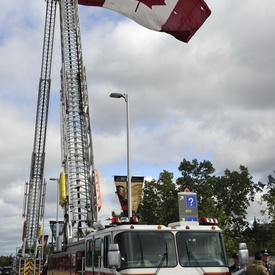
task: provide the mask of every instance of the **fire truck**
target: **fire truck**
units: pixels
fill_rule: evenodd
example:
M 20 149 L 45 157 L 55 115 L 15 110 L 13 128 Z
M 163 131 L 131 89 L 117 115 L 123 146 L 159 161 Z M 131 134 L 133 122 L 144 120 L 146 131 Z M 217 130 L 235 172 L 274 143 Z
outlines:
M 205 218 L 198 219 L 197 215 L 196 194 L 187 190 L 178 194 L 179 216 L 180 221 L 164 225 L 146 225 L 138 224 L 138 217 L 114 217 L 110 220 L 95 222 L 92 230 L 83 240 L 68 244 L 65 249 L 49 256 L 48 261 L 48 275 L 77 275 L 84 274 L 88 275 L 111 274 L 115 275 L 132 274 L 139 275 L 143 274 L 166 275 L 186 274 L 195 275 L 229 275 L 229 270 L 223 238 L 222 231 L 217 225 L 217 219 Z M 248 251 L 245 243 L 240 243 L 238 252 L 239 262 L 242 267 L 239 274 L 243 274 L 245 265 L 248 263 Z
M 118 218 L 113 218 L 111 222 L 100 222 L 96 223 L 93 231 L 85 237 L 82 241 L 70 244 L 65 251 L 51 255 L 48 260 L 48 275 L 84 274 L 88 275 L 105 274 L 112 274 L 116 275 L 123 274 L 184 274 L 199 275 L 203 274 L 214 275 L 229 275 L 229 269 L 221 230 L 217 225 L 217 219 L 202 218 L 198 221 L 194 220 L 171 223 L 166 226 L 162 225 L 139 225 L 136 218 L 132 217 L 130 221 L 125 217 L 122 221 Z M 238 253 L 241 266 L 248 262 L 248 252 L 245 244 L 240 244 Z
M 139 225 L 135 217 L 126 218 L 122 220 L 115 218 L 109 223 L 99 221 L 98 214 L 100 207 L 99 184 L 98 174 L 94 164 L 89 105 L 85 68 L 83 64 L 77 0 L 46 0 L 46 13 L 42 59 L 41 76 L 39 83 L 35 131 L 34 148 L 32 156 L 30 180 L 26 185 L 26 195 L 24 216 L 26 220 L 23 231 L 23 245 L 18 251 L 16 259 L 16 275 L 38 275 L 42 273 L 43 261 L 43 243 L 41 242 L 39 220 L 43 218 L 44 200 L 46 191 L 44 178 L 45 148 L 50 92 L 52 59 L 56 12 L 58 3 L 60 14 L 61 55 L 62 57 L 60 102 L 61 106 L 62 175 L 59 181 L 61 197 L 60 202 L 64 211 L 64 226 L 62 232 L 57 232 L 61 237 L 61 247 L 56 246 L 56 251 L 48 257 L 47 270 L 48 275 L 85 274 L 89 275 L 110 274 L 178 274 L 185 272 L 191 275 L 229 275 L 229 270 L 221 231 L 213 219 L 195 220 L 186 220 L 166 225 Z

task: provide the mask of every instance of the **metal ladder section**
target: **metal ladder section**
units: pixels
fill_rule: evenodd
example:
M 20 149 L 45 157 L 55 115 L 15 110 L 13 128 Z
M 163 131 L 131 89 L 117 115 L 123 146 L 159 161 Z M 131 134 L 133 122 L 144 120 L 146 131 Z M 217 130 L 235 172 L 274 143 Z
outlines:
M 22 255 L 24 256 L 33 257 L 37 257 L 38 239 L 38 232 L 39 220 L 43 218 L 44 212 L 44 204 L 46 188 L 46 183 L 43 183 L 44 173 L 45 151 L 46 132 L 47 128 L 48 111 L 50 92 L 50 83 L 51 67 L 53 48 L 54 29 L 55 25 L 56 11 L 56 0 L 47 0 L 44 38 L 41 71 L 39 85 L 37 106 L 35 127 L 34 144 L 32 156 L 29 182 L 25 192 L 25 197 L 23 211 L 23 217 L 26 217 L 26 227 Z
M 61 47 L 62 56 L 61 85 L 62 147 L 63 163 L 66 176 L 67 196 L 68 197 L 64 207 L 65 215 L 65 243 L 85 236 L 89 227 L 93 227 L 94 222 L 98 220 L 97 213 L 97 201 L 94 164 L 91 129 L 88 95 L 85 70 L 83 64 L 77 0 L 60 0 Z

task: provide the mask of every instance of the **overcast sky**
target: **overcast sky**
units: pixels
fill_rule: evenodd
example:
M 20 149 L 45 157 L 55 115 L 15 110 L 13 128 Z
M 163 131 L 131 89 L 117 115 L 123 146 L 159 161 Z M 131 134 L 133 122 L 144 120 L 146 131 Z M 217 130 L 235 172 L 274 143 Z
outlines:
M 174 180 L 180 176 L 178 167 L 183 158 L 190 160 L 196 158 L 200 161 L 208 160 L 212 162 L 217 174 L 221 174 L 225 169 L 236 170 L 242 165 L 248 167 L 254 181 L 265 181 L 275 168 L 274 142 L 275 138 L 275 52 L 275 2 L 271 0 L 216 1 L 206 0 L 213 13 L 187 45 L 166 34 L 145 29 L 129 19 L 111 11 L 93 7 L 79 7 L 84 61 L 86 68 L 91 112 L 95 165 L 99 172 L 103 207 L 98 218 L 103 219 L 111 216 L 112 211 L 121 212 L 113 181 L 113 175 L 126 175 L 126 126 L 125 103 L 123 99 L 114 99 L 109 97 L 110 92 L 127 93 L 130 98 L 132 174 L 156 179 L 164 169 L 174 173 Z M 0 201 L 0 255 L 14 255 L 17 247 L 21 246 L 23 193 L 25 182 L 29 180 L 38 87 L 40 74 L 45 12 L 45 2 L 41 0 L 0 1 L 0 107 L 1 127 L 0 150 L 1 184 Z M 59 22 L 57 22 L 52 73 L 52 83 L 46 151 L 45 178 L 48 184 L 47 189 L 45 215 L 45 234 L 50 234 L 48 221 L 56 218 L 56 183 L 48 180 L 52 177 L 58 177 L 61 171 L 59 99 L 60 81 L 60 51 Z M 248 220 L 259 214 L 260 206 L 256 204 L 248 210 Z M 61 207 L 58 214 L 62 217 Z

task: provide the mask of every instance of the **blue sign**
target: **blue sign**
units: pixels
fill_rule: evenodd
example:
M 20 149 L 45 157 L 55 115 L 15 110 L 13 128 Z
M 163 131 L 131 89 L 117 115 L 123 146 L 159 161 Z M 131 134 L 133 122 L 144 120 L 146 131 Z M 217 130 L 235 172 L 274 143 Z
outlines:
M 196 217 L 189 217 L 188 216 L 187 221 L 198 221 L 198 218 Z
M 186 198 L 186 207 L 197 207 L 197 196 L 195 195 L 187 195 Z
M 192 221 L 197 222 L 198 220 L 197 194 L 192 192 L 188 192 L 182 192 L 178 193 L 179 214 L 179 220 L 182 221 Z

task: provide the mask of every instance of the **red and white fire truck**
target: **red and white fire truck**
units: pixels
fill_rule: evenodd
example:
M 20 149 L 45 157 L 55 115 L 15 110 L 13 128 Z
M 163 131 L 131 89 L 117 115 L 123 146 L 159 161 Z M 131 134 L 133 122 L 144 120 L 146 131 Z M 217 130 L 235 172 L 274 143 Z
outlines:
M 42 273 L 43 244 L 38 241 L 39 220 L 43 215 L 45 189 L 43 181 L 45 157 L 45 147 L 51 79 L 50 81 L 56 10 L 56 4 L 58 3 L 60 14 L 61 51 L 62 57 L 60 102 L 61 106 L 62 159 L 63 175 L 59 181 L 60 193 L 60 203 L 64 211 L 64 226 L 62 232 L 57 232 L 55 252 L 47 259 L 47 275 L 72 275 L 76 274 L 97 275 L 105 275 L 109 274 L 120 275 L 159 275 L 187 274 L 192 275 L 228 275 L 229 271 L 225 249 L 221 230 L 213 219 L 190 219 L 166 225 L 139 225 L 136 219 L 130 215 L 122 221 L 115 219 L 108 224 L 99 222 L 98 215 L 100 203 L 98 175 L 94 163 L 93 145 L 91 131 L 89 104 L 85 69 L 83 65 L 78 10 L 78 0 L 47 0 L 41 77 L 39 87 L 35 137 L 29 189 L 27 197 L 26 227 L 22 249 L 18 255 L 23 266 L 17 268 L 17 275 L 38 275 Z M 244 252 L 240 250 L 240 259 L 246 259 L 246 248 Z M 61 248 L 59 249 L 58 241 L 61 236 Z M 190 204 L 194 202 L 191 196 Z
M 147 274 L 162 274 L 219 275 L 229 275 L 227 259 L 221 229 L 216 225 L 215 220 L 204 218 L 199 221 L 183 221 L 169 224 L 168 226 L 160 225 L 138 225 L 134 220 L 122 222 L 116 219 L 110 224 L 104 226 L 100 223 L 97 224 L 94 231 L 89 234 L 83 241 L 72 244 L 67 247 L 67 250 L 50 256 L 48 260 L 48 275 L 61 275 L 84 274 L 88 275 L 109 274 Z M 247 255 L 246 247 L 241 247 L 239 254 L 241 262 L 244 262 Z

